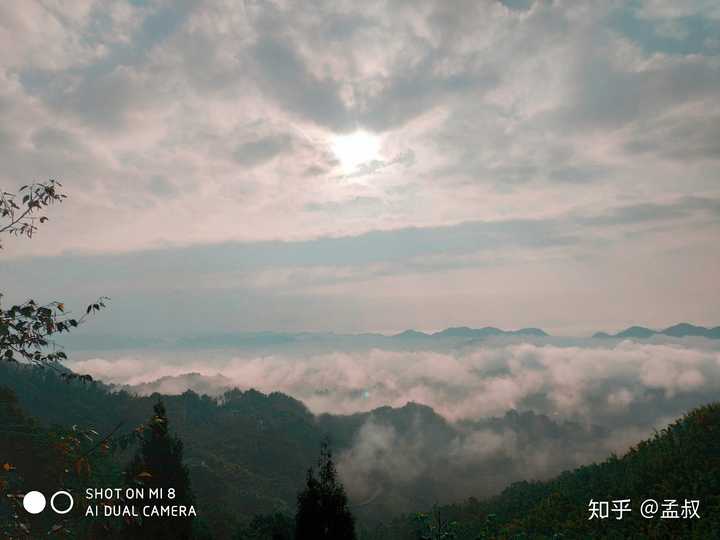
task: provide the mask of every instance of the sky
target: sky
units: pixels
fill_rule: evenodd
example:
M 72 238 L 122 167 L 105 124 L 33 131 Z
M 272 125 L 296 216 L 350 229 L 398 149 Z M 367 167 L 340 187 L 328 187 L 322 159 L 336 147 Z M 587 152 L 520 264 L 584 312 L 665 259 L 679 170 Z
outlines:
M 295 2 L 33 1 L 0 3 L 0 187 L 10 192 L 31 181 L 58 178 L 69 196 L 32 239 L 4 239 L 0 262 L 0 282 L 8 301 L 62 299 L 77 310 L 100 295 L 111 296 L 110 306 L 81 331 L 144 337 L 261 330 L 341 332 L 435 330 L 450 326 L 540 327 L 559 335 L 581 335 L 639 324 L 657 328 L 684 321 L 711 326 L 720 324 L 720 6 L 715 0 L 557 1 L 493 1 Z

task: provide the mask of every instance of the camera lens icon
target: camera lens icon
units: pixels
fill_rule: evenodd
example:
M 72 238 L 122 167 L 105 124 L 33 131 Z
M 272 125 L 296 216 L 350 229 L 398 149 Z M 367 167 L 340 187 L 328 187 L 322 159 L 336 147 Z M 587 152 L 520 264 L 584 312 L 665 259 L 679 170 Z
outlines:
M 71 511 L 74 505 L 74 500 L 71 494 L 66 491 L 62 490 L 54 493 L 50 499 L 50 506 L 56 514 L 66 514 Z M 29 491 L 23 498 L 23 506 L 26 511 L 31 514 L 38 514 L 44 510 L 46 506 L 46 499 L 42 492 L 36 491 Z M 62 501 L 62 496 L 68 499 L 68 503 L 56 502 L 59 497 Z
M 29 491 L 23 498 L 23 506 L 26 511 L 31 514 L 38 514 L 43 511 L 46 505 L 46 498 L 41 492 L 37 491 Z

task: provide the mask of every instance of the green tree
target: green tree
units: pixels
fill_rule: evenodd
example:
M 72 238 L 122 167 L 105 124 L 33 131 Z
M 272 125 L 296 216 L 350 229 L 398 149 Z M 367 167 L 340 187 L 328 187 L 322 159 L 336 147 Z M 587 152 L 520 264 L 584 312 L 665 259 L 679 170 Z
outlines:
M 328 444 L 323 442 L 321 449 L 321 453 L 318 465 L 319 473 L 317 479 L 312 466 L 308 471 L 305 489 L 298 494 L 295 530 L 295 540 L 355 540 L 356 536 L 354 522 L 354 518 L 349 510 L 347 498 L 344 488 L 337 477 L 337 473 Z
M 187 467 L 183 464 L 183 443 L 178 437 L 171 435 L 166 411 L 162 402 L 158 402 L 154 407 L 154 414 L 142 430 L 140 447 L 126 470 L 126 484 L 130 487 L 142 487 L 146 496 L 145 501 L 139 501 L 137 512 L 141 517 L 127 525 L 125 537 L 132 538 L 162 539 L 183 540 L 197 537 L 193 532 L 194 519 L 192 515 L 180 516 L 142 516 L 141 506 L 173 506 L 184 507 L 188 513 L 192 507 L 194 513 L 194 500 Z M 147 496 L 150 489 L 161 490 L 162 496 L 148 501 Z
M 456 540 L 457 536 L 455 532 L 457 526 L 457 522 L 451 522 L 443 518 L 442 513 L 439 507 L 435 505 L 431 513 L 417 513 L 414 517 L 416 524 L 418 528 L 416 534 L 418 540 Z
M 235 536 L 235 540 L 293 540 L 294 536 L 294 521 L 293 517 L 279 512 L 266 515 L 256 515 L 248 525 L 240 529 Z

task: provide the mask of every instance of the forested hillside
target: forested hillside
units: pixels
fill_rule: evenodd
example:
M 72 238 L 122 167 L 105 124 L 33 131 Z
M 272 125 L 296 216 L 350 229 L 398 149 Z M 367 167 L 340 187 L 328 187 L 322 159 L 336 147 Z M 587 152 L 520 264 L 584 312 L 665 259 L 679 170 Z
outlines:
M 188 392 L 180 396 L 164 396 L 163 400 L 174 429 L 184 442 L 186 463 L 189 468 L 200 514 L 205 517 L 218 538 L 230 538 L 239 525 L 250 520 L 253 514 L 273 511 L 294 512 L 295 496 L 305 477 L 306 470 L 316 459 L 322 436 L 311 415 L 302 404 L 282 394 L 265 395 L 252 391 L 244 392 L 234 391 L 226 394 L 222 403 Z M 46 426 L 77 426 L 90 427 L 101 434 L 109 433 L 121 422 L 120 434 L 130 433 L 150 415 L 159 395 L 137 398 L 124 392 L 110 393 L 102 384 L 66 381 L 49 369 L 31 369 L 3 363 L 0 367 L 0 381 L 13 390 L 23 411 L 39 419 Z
M 7 387 L 0 386 L 0 491 L 3 500 L 0 506 L 0 538 L 35 538 L 49 533 L 65 536 L 91 537 L 102 530 L 106 524 L 104 519 L 77 521 L 77 513 L 59 516 L 48 512 L 31 515 L 24 510 L 19 494 L 26 494 L 30 489 L 50 494 L 60 488 L 80 492 L 84 487 L 100 485 L 110 487 L 120 486 L 121 480 L 120 462 L 112 458 L 108 451 L 109 445 L 94 430 L 81 428 L 77 425 L 44 425 L 26 414 L 20 406 L 14 392 Z
M 613 456 L 601 463 L 582 467 L 565 473 L 548 482 L 517 482 L 497 496 L 483 501 L 472 498 L 464 503 L 437 507 L 427 514 L 408 515 L 376 530 L 371 538 L 416 540 L 433 525 L 435 533 L 425 538 L 444 538 L 458 540 L 472 540 L 480 538 L 639 538 L 692 538 L 701 539 L 720 538 L 720 403 L 714 403 L 694 410 L 645 441 L 640 442 L 621 457 Z M 631 510 L 617 520 L 618 513 L 610 510 L 608 519 L 591 518 L 590 501 L 615 501 L 629 498 Z M 647 519 L 641 515 L 640 506 L 645 499 L 653 499 L 661 505 L 653 517 Z M 684 500 L 699 500 L 698 518 L 683 517 Z M 668 516 L 677 511 L 678 518 L 662 517 L 666 508 L 670 509 Z M 672 500 L 676 505 L 664 506 L 666 500 Z

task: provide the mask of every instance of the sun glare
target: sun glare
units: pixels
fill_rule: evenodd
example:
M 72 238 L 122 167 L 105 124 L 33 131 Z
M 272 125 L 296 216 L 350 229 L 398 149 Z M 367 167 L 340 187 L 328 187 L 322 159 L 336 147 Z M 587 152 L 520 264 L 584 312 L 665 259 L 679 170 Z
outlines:
M 380 138 L 365 131 L 357 131 L 347 135 L 335 136 L 332 141 L 332 150 L 339 161 L 342 168 L 345 173 L 349 173 L 354 171 L 361 165 L 365 163 L 380 159 L 379 151 L 380 149 Z

